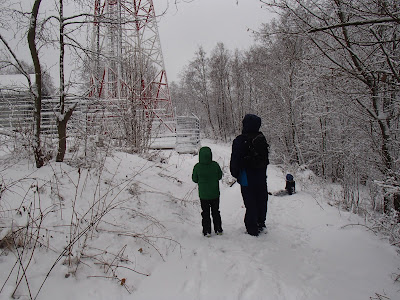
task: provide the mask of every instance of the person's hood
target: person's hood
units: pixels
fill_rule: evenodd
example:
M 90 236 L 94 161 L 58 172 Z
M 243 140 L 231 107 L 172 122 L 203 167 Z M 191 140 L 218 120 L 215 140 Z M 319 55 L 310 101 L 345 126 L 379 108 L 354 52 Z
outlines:
M 202 147 L 199 152 L 199 162 L 202 164 L 210 164 L 212 161 L 212 153 L 210 148 L 208 147 Z
M 261 126 L 261 118 L 256 115 L 252 114 L 246 114 L 242 121 L 243 127 L 242 132 L 243 134 L 250 133 L 258 133 Z

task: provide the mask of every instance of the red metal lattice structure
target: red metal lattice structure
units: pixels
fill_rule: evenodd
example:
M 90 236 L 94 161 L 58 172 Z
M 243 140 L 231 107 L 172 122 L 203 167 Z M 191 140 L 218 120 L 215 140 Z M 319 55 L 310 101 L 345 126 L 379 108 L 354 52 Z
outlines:
M 90 68 L 91 72 L 89 97 L 100 99 L 103 106 L 114 106 L 123 100 L 133 102 L 144 111 L 147 117 L 160 122 L 171 132 L 175 131 L 174 113 L 172 107 L 157 25 L 156 16 L 152 0 L 95 0 L 92 42 L 91 40 L 93 56 Z

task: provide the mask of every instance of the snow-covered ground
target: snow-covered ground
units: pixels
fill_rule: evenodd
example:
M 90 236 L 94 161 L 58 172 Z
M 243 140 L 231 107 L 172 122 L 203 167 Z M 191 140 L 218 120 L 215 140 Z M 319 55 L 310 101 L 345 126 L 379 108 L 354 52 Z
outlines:
M 110 209 L 90 233 L 73 245 L 70 258 L 65 254 L 51 271 L 37 299 L 52 300 L 79 299 L 205 299 L 303 299 L 310 300 L 332 299 L 400 299 L 400 283 L 393 280 L 400 271 L 400 261 L 395 247 L 362 226 L 363 220 L 358 216 L 338 210 L 297 183 L 297 193 L 291 196 L 269 197 L 266 234 L 255 237 L 245 234 L 243 218 L 245 212 L 238 183 L 229 187 L 229 171 L 230 145 L 203 141 L 213 152 L 213 157 L 223 168 L 225 175 L 221 183 L 221 213 L 224 232 L 222 236 L 203 237 L 201 231 L 201 218 L 196 186 L 191 180 L 192 169 L 199 157 L 187 154 L 181 156 L 172 151 L 164 151 L 147 159 L 125 153 L 117 153 L 106 161 L 103 168 L 89 171 L 58 163 L 36 170 L 33 165 L 19 162 L 11 167 L 5 168 L 14 161 L 6 151 L 1 153 L 3 186 L 7 187 L 0 200 L 0 225 L 3 229 L 13 222 L 23 226 L 26 222 L 29 210 L 41 220 L 40 246 L 26 269 L 30 256 L 19 250 L 20 256 L 25 255 L 26 275 L 15 295 L 21 299 L 34 298 L 46 275 L 72 237 L 90 227 L 97 213 Z M 3 248 L 0 252 L 0 299 L 9 299 L 22 273 L 17 264 L 9 275 L 17 259 L 15 254 Z M 284 188 L 284 174 L 272 164 L 268 170 L 269 191 L 273 193 Z M 19 207 L 22 201 L 20 217 L 13 209 Z M 7 234 L 6 228 L 1 230 L 1 239 Z M 75 200 L 75 214 L 70 207 Z M 40 207 L 44 217 L 40 218 Z

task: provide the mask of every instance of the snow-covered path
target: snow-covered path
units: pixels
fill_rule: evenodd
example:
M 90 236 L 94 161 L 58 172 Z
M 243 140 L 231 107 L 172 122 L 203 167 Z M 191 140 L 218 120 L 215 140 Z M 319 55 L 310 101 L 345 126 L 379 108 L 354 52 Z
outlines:
M 395 247 L 358 224 L 364 222 L 359 216 L 340 211 L 302 186 L 302 181 L 297 181 L 297 194 L 290 196 L 278 197 L 270 196 L 267 219 L 267 233 L 255 238 L 246 234 L 243 219 L 245 211 L 238 183 L 229 188 L 229 173 L 230 145 L 203 141 L 213 152 L 213 157 L 221 166 L 225 173 L 221 187 L 221 213 L 224 232 L 222 236 L 202 237 L 200 207 L 191 173 L 198 156 L 180 155 L 173 151 L 164 151 L 147 158 L 118 151 L 106 160 L 103 171 L 83 170 L 81 182 L 78 169 L 60 162 L 37 170 L 28 164 L 21 163 L 14 166 L 11 172 L 2 175 L 10 182 L 15 179 L 32 177 L 33 183 L 28 180 L 20 181 L 18 186 L 9 185 L 13 193 L 3 193 L 1 204 L 11 212 L 14 205 L 27 202 L 31 196 L 26 196 L 35 182 L 41 182 L 40 202 L 45 211 L 49 211 L 62 200 L 55 201 L 52 180 L 57 177 L 57 192 L 63 200 L 63 209 L 48 214 L 43 224 L 51 249 L 37 249 L 27 273 L 30 291 L 22 284 L 16 294 L 20 300 L 31 299 L 29 292 L 35 295 L 52 265 L 68 243 L 68 230 L 70 209 L 76 198 L 77 212 L 82 215 L 89 211 L 87 207 L 95 199 L 104 199 L 104 203 L 123 203 L 109 212 L 84 243 L 74 246 L 76 256 L 81 255 L 80 263 L 68 263 L 67 258 L 61 260 L 52 271 L 37 300 L 89 300 L 133 300 L 212 300 L 216 299 L 241 300 L 269 299 L 274 300 L 339 300 L 400 299 L 400 283 L 393 280 L 393 274 L 400 274 L 400 261 Z M 12 251 L 0 250 L 0 299 L 10 300 L 15 286 L 15 280 L 20 272 L 12 266 L 18 261 Z M 271 165 L 268 170 L 268 186 L 271 193 L 284 188 L 284 176 L 278 167 Z M 27 214 L 16 215 L 4 212 L 0 223 L 9 220 L 23 224 Z M 75 195 L 76 186 L 83 188 Z M 27 198 L 22 203 L 18 197 Z
M 399 273 L 399 260 L 395 249 L 361 226 L 343 226 L 361 221 L 357 216 L 342 212 L 324 203 L 320 203 L 304 190 L 292 196 L 276 197 L 270 196 L 269 200 L 267 222 L 268 232 L 257 237 L 246 235 L 243 222 L 244 210 L 238 183 L 232 187 L 221 185 L 221 212 L 224 235 L 206 238 L 201 235 L 201 226 L 200 211 L 194 216 L 181 216 L 181 222 L 163 220 L 164 224 L 181 245 L 181 251 L 176 251 L 152 271 L 152 275 L 141 282 L 134 294 L 133 299 L 308 299 L 378 299 L 376 295 L 384 295 L 390 299 L 400 299 L 400 285 L 393 282 L 392 273 Z M 268 182 L 270 191 L 274 192 L 282 188 L 284 184 L 283 174 L 275 167 L 271 166 L 268 171 Z M 226 165 L 229 160 L 229 148 L 211 144 L 215 159 L 222 165 Z

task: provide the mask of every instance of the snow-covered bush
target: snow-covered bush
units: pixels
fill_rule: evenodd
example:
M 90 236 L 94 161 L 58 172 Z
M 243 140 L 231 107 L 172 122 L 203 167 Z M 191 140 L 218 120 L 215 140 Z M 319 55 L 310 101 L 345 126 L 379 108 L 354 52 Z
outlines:
M 393 206 L 393 200 L 385 214 L 384 203 L 385 194 L 384 192 L 383 183 L 367 181 L 364 185 L 357 180 L 355 182 L 343 181 L 333 183 L 318 177 L 310 170 L 304 167 L 295 169 L 293 166 L 282 169 L 291 170 L 295 174 L 296 182 L 300 189 L 311 193 L 318 196 L 318 201 L 324 201 L 331 205 L 336 206 L 341 210 L 348 211 L 363 217 L 365 221 L 364 225 L 374 232 L 386 237 L 390 243 L 400 247 L 400 233 L 399 212 Z M 393 195 L 393 186 L 390 194 Z M 386 184 L 386 190 L 390 189 Z
M 66 278 L 77 276 L 79 271 L 87 276 L 103 277 L 115 281 L 123 286 L 129 293 L 133 288 L 133 278 L 147 276 L 148 270 L 143 262 L 138 268 L 137 260 L 132 253 L 155 260 L 159 259 L 163 260 L 164 253 L 170 244 L 178 244 L 166 234 L 164 226 L 147 211 L 147 198 L 142 195 L 143 191 L 136 179 L 145 170 L 153 169 L 160 174 L 160 169 L 153 163 L 136 156 L 130 156 L 131 161 L 127 162 L 123 155 L 107 157 L 97 150 L 97 160 L 92 160 L 90 164 L 94 167 L 90 169 L 78 159 L 79 155 L 67 160 L 72 164 L 50 162 L 38 170 L 24 160 L 13 160 L 13 168 L 7 168 L 3 161 L 0 170 L 1 185 L 0 212 L 0 257 L 12 255 L 16 257 L 15 266 L 2 263 L 2 270 L 7 274 L 7 280 L 1 284 L 14 296 L 29 294 L 31 299 L 41 292 L 42 287 L 52 273 L 62 273 Z M 29 276 L 34 272 L 33 264 L 41 264 L 45 276 L 33 277 Z M 170 197 L 170 195 L 160 193 L 160 197 Z

